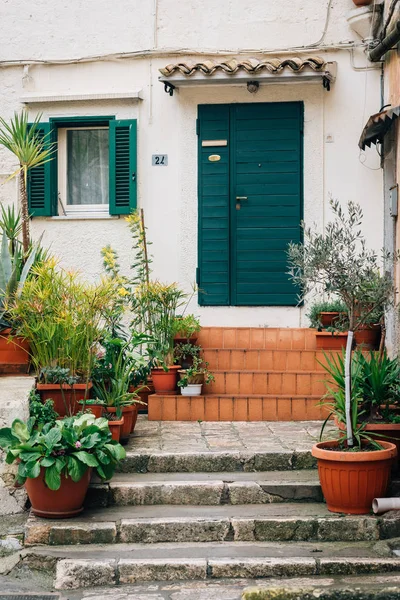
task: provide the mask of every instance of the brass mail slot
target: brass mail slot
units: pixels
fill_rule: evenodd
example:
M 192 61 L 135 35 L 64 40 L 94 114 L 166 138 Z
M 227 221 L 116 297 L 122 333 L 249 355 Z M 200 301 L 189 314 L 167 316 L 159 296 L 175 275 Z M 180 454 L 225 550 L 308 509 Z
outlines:
M 202 143 L 202 147 L 206 147 L 223 146 L 227 146 L 228 144 L 227 140 L 203 140 Z

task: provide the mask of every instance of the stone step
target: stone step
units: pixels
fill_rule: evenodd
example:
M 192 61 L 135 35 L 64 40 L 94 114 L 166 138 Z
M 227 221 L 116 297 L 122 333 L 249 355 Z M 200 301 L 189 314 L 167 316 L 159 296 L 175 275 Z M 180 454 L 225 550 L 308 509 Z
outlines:
M 233 395 L 225 394 L 210 394 L 199 396 L 187 396 L 177 395 L 171 396 L 153 395 L 149 396 L 148 415 L 149 421 L 245 421 L 249 422 L 260 421 L 285 421 L 324 420 L 328 415 L 327 409 L 320 405 L 322 394 L 314 395 L 241 395 L 237 393 Z
M 245 328 L 240 327 L 236 328 L 220 327 L 202 327 L 198 337 L 198 342 L 203 348 L 212 349 L 244 349 L 297 350 L 316 350 L 316 330 L 307 328 Z
M 326 377 L 324 373 L 320 371 L 303 372 L 299 373 L 295 371 L 245 371 L 235 370 L 225 371 L 214 371 L 213 373 L 215 380 L 209 384 L 204 386 L 204 391 L 206 394 L 251 396 L 252 395 L 271 395 L 301 396 L 305 397 L 310 396 L 318 396 L 320 397 L 326 393 L 326 387 L 325 385 Z
M 152 506 L 136 506 L 90 509 L 81 516 L 65 521 L 42 520 L 31 516 L 25 525 L 25 545 L 47 544 L 51 545 L 82 544 L 146 543 L 172 542 L 219 542 L 228 541 L 253 542 L 271 541 L 275 542 L 292 541 L 371 541 L 400 535 L 400 518 L 365 516 L 344 516 L 328 512 L 325 505 L 321 503 L 294 504 L 224 505 L 219 506 L 163 505 L 156 508 Z
M 325 363 L 325 356 L 323 351 L 319 350 L 282 350 L 248 349 L 241 348 L 231 349 L 212 349 L 208 348 L 203 350 L 204 360 L 208 362 L 211 371 L 219 370 L 222 371 L 285 371 L 304 372 L 316 371 L 325 372 L 322 365 Z M 335 354 L 337 351 L 328 351 Z
M 72 548 L 67 546 L 30 548 L 26 551 L 23 560 L 24 566 L 42 570 L 52 570 L 55 577 L 55 589 L 62 589 L 123 584 L 150 581 L 193 580 L 232 578 L 311 577 L 322 576 L 330 577 L 342 575 L 400 572 L 400 559 L 392 557 L 389 546 L 381 542 L 377 553 L 377 544 L 370 542 L 300 543 L 224 543 L 179 544 L 167 543 L 150 545 L 136 544 L 117 544 L 111 547 L 82 545 Z
M 85 502 L 87 507 L 154 505 L 184 505 L 259 504 L 281 502 L 293 502 L 308 501 L 319 502 L 323 501 L 317 470 L 303 470 L 301 471 L 245 473 L 196 473 L 116 474 L 110 483 L 91 483 Z

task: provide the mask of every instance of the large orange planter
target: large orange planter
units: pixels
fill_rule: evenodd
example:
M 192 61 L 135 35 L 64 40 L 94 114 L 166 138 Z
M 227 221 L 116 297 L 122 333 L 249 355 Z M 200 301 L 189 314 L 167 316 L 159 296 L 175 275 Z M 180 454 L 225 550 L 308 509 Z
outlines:
M 324 349 L 339 350 L 346 347 L 348 334 L 340 332 L 316 332 L 316 349 Z
M 11 329 L 9 328 L 0 331 L 0 374 L 17 374 L 28 373 L 29 369 L 29 348 L 30 350 L 29 343 L 21 337 L 11 335 Z
M 362 349 L 367 350 L 375 350 L 379 349 L 379 347 L 381 336 L 381 325 L 363 325 L 354 332 L 354 336 L 357 346 L 362 346 Z
M 58 413 L 60 417 L 68 416 L 77 414 L 81 409 L 80 401 L 90 398 L 92 383 L 75 384 L 72 386 L 65 384 L 44 384 L 38 383 L 36 387 L 43 402 L 49 399 L 52 399 L 54 403 L 54 410 Z
M 390 480 L 391 469 L 393 462 L 397 455 L 397 450 L 395 445 L 389 442 L 378 442 L 383 446 L 382 450 L 359 452 L 348 452 L 329 450 L 325 448 L 338 447 L 338 440 L 316 443 L 312 449 L 312 455 L 317 458 L 319 475 L 322 491 L 326 501 L 328 509 L 332 512 L 355 514 L 368 514 L 371 510 L 373 498 L 384 497 Z
M 34 479 L 29 478 L 26 480 L 25 487 L 32 505 L 32 512 L 37 516 L 50 519 L 69 518 L 75 516 L 83 511 L 83 504 L 90 481 L 92 469 L 88 469 L 80 481 L 75 482 L 69 477 L 61 474 L 61 486 L 59 490 L 55 491 L 49 489 L 44 481 L 45 469 L 41 468 L 40 475 Z
M 125 445 L 128 442 L 130 434 L 132 430 L 133 422 L 136 413 L 136 420 L 137 418 L 137 407 L 136 403 L 131 405 L 122 407 L 121 409 L 122 415 L 124 421 L 121 427 L 120 442 Z M 107 407 L 107 411 L 114 414 L 118 411 L 116 407 Z
M 151 373 L 156 395 L 175 395 L 176 391 L 177 383 L 178 371 L 181 367 L 180 365 L 168 366 L 168 371 L 164 371 L 162 368 L 158 368 L 152 369 Z

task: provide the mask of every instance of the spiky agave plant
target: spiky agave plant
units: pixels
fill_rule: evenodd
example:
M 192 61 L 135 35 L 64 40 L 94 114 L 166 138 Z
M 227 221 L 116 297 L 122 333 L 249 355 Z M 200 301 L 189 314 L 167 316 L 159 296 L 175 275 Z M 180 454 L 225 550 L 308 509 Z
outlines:
M 28 123 L 28 115 L 26 111 L 23 111 L 19 114 L 14 112 L 14 116 L 8 123 L 0 116 L 0 144 L 14 154 L 18 161 L 19 166 L 6 181 L 7 181 L 19 175 L 19 182 L 21 209 L 23 247 L 24 253 L 28 253 L 30 240 L 29 229 L 29 216 L 27 188 L 28 173 L 30 169 L 40 166 L 51 160 L 55 149 L 54 144 L 49 142 L 49 134 L 41 136 L 38 129 L 41 117 L 41 113 L 36 117 L 32 124 Z

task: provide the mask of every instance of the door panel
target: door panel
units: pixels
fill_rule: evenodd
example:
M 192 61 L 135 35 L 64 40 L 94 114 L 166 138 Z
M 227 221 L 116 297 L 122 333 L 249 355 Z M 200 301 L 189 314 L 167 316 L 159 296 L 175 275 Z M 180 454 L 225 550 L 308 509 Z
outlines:
M 209 105 L 199 106 L 199 302 L 205 305 L 277 305 L 288 306 L 297 304 L 297 292 L 287 275 L 286 247 L 290 241 L 300 241 L 300 222 L 302 218 L 302 133 L 303 111 L 302 102 L 261 104 Z M 215 145 L 202 146 L 205 140 L 209 145 L 214 139 Z M 227 145 L 220 145 L 222 139 Z

